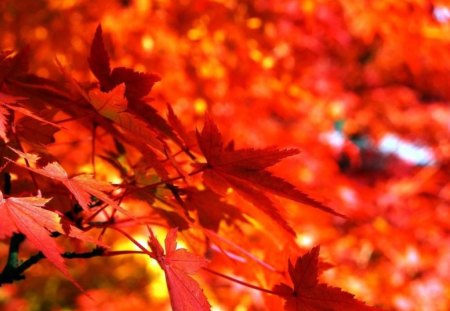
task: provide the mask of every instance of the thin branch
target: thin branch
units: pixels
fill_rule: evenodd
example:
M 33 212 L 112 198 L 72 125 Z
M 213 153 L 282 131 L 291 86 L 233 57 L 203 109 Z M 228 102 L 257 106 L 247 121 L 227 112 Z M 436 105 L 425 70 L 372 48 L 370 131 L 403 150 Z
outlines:
M 4 269 L 0 275 L 0 286 L 3 284 L 13 283 L 13 282 L 25 279 L 24 272 L 32 266 L 37 263 L 46 257 L 42 252 L 39 252 L 34 255 L 30 257 L 25 261 L 19 265 L 18 254 L 18 250 L 20 243 L 26 238 L 21 234 L 14 234 L 11 239 L 10 248 L 10 254 L 8 258 L 8 262 Z M 60 255 L 64 258 L 69 259 L 75 259 L 80 258 L 84 259 L 96 257 L 100 256 L 104 256 L 105 252 L 106 252 L 104 248 L 98 247 L 88 252 L 77 253 L 75 252 L 66 252 Z
M 102 255 L 104 256 L 111 257 L 113 256 L 128 255 L 134 254 L 149 255 L 145 253 L 146 252 L 135 250 L 125 250 L 121 251 L 114 251 L 106 252 Z
M 97 177 L 96 176 L 96 164 L 95 160 L 96 150 L 96 131 L 97 125 L 94 120 L 92 127 L 92 131 L 91 152 L 91 162 L 93 173 L 93 178 Z
M 119 232 L 127 238 L 134 244 L 139 248 L 146 254 L 152 257 L 154 255 L 149 250 L 144 247 L 138 242 L 130 235 L 124 231 L 119 228 L 112 226 L 110 228 L 115 230 Z M 152 233 L 151 229 L 148 227 L 151 233 Z
M 242 285 L 259 291 L 275 295 L 279 295 L 277 293 L 271 290 L 266 289 L 252 284 L 247 283 L 229 276 L 223 274 L 219 272 L 212 270 L 208 268 L 204 267 L 202 269 L 210 273 L 221 277 L 231 281 Z

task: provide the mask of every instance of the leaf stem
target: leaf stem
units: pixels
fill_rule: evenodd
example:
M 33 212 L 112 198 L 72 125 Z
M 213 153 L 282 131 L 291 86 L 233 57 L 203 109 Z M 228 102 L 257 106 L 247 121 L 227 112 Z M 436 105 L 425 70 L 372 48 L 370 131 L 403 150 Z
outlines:
M 278 295 L 276 292 L 248 283 L 226 275 L 208 268 L 204 267 L 202 269 L 210 273 L 221 277 L 231 281 L 242 285 L 259 291 L 264 292 L 269 294 Z
M 119 228 L 115 227 L 116 226 L 111 226 L 110 228 L 115 230 L 119 232 L 126 237 L 134 244 L 139 248 L 146 254 L 150 256 L 152 256 L 152 253 L 144 247 L 138 242 L 130 235 L 124 231 Z
M 149 186 L 144 187 L 144 189 L 150 188 L 151 189 L 157 186 L 164 184 L 170 183 L 184 178 L 184 176 L 180 175 L 178 176 L 164 180 L 161 181 L 153 184 L 147 185 Z M 200 167 L 200 168 L 189 173 L 188 176 L 192 176 L 197 174 L 205 170 L 205 167 Z
M 108 256 L 108 257 L 124 255 L 135 254 L 140 254 L 147 255 L 145 252 L 137 250 L 124 250 L 122 251 L 114 251 L 106 252 L 102 255 L 104 256 Z
M 93 173 L 93 178 L 97 177 L 96 176 L 96 164 L 95 160 L 96 148 L 96 133 L 97 125 L 95 121 L 94 121 L 92 125 L 92 130 L 91 151 L 91 162 Z

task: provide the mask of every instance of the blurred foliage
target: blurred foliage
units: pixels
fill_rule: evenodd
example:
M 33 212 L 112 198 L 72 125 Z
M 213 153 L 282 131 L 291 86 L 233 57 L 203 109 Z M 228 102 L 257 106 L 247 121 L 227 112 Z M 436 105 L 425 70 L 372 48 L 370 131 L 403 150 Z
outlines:
M 396 1 L 334 0 L 276 1 L 198 0 L 155 1 L 139 0 L 94 1 L 80 0 L 0 1 L 0 44 L 2 49 L 21 49 L 29 44 L 31 51 L 31 71 L 43 77 L 60 76 L 54 57 L 79 81 L 93 80 L 86 60 L 95 27 L 101 22 L 113 65 L 120 65 L 161 74 L 162 80 L 152 91 L 153 106 L 163 112 L 168 101 L 188 128 L 200 127 L 206 111 L 214 116 L 227 138 L 233 138 L 239 146 L 294 146 L 302 149 L 302 154 L 277 166 L 278 172 L 355 221 L 343 222 L 309 209 L 299 209 L 290 202 L 279 200 L 297 233 L 297 244 L 306 250 L 320 243 L 326 260 L 339 267 L 325 272 L 325 281 L 351 292 L 364 301 L 398 310 L 448 310 L 450 290 L 450 209 L 450 88 L 450 4 L 444 1 L 420 0 Z M 152 269 L 133 257 L 122 261 L 102 258 L 73 262 L 70 266 L 74 275 L 98 304 L 91 301 L 49 269 L 39 266 L 33 267 L 26 281 L 0 288 L 0 302 L 3 310 L 123 310 L 165 305 L 165 297 L 152 287 Z M 225 310 L 262 310 L 269 305 L 280 306 L 278 298 L 266 296 L 221 280 L 206 278 L 203 282 L 213 305 L 217 302 L 230 302 L 219 307 Z M 88 134 L 85 129 L 76 135 L 62 134 L 50 149 L 63 157 L 67 168 L 73 172 L 82 170 L 89 157 L 68 149 L 64 142 L 77 140 Z M 281 245 L 276 256 L 263 248 L 275 249 L 267 235 L 255 235 L 250 233 L 249 239 L 240 245 L 275 266 L 286 264 Z M 258 271 L 246 269 L 244 265 L 231 271 L 237 275 L 256 274 L 262 284 L 273 284 Z M 240 241 L 233 231 L 223 230 L 229 240 Z M 89 142 L 81 141 L 76 147 L 89 150 Z M 3 245 L 0 249 L 3 255 L 7 250 Z M 417 160 L 417 153 L 426 155 Z M 105 162 L 105 171 L 112 171 Z

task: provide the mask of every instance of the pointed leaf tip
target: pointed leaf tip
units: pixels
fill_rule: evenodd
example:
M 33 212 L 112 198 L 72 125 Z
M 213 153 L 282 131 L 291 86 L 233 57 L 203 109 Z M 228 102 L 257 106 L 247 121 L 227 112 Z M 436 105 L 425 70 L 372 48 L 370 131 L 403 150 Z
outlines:
M 283 283 L 278 284 L 272 289 L 276 294 L 286 299 L 284 307 L 285 311 L 320 310 L 338 310 L 361 311 L 378 311 L 379 309 L 375 307 L 371 307 L 358 300 L 351 294 L 336 287 L 329 286 L 318 282 L 319 268 L 319 255 L 320 249 L 317 245 L 307 253 L 297 259 L 294 266 L 290 261 L 288 264 L 288 270 L 293 286 L 293 287 Z
M 97 28 L 91 45 L 90 54 L 88 60 L 89 66 L 92 72 L 99 82 L 102 90 L 108 90 L 111 71 L 110 64 L 109 55 L 105 47 L 103 37 L 101 24 L 99 24 Z

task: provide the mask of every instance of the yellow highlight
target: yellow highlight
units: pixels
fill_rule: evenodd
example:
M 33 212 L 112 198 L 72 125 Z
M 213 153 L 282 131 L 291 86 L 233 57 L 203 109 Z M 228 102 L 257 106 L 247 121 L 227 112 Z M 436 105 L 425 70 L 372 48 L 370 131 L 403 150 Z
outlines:
M 166 283 L 165 276 L 163 271 L 156 260 L 149 258 L 148 261 L 148 269 L 151 270 L 152 277 L 152 281 L 147 287 L 149 295 L 154 299 L 162 301 L 165 301 L 169 296 Z
M 225 38 L 225 34 L 224 31 L 219 30 L 215 32 L 214 33 L 213 37 L 214 41 L 219 42 L 223 42 Z
M 147 0 L 138 0 L 136 3 L 137 11 L 142 14 L 147 12 L 150 11 L 152 2 Z
M 75 4 L 76 4 L 77 0 L 50 0 L 48 6 L 53 9 L 63 10 L 72 8 Z
M 434 26 L 425 26 L 422 28 L 422 32 L 425 37 L 431 39 L 435 39 L 443 41 L 449 41 L 447 34 L 448 34 L 448 31 L 443 30 L 443 28 L 442 27 Z
M 235 308 L 235 311 L 244 311 L 248 310 L 247 307 L 247 306 L 241 304 L 239 305 Z
M 308 234 L 298 234 L 296 238 L 296 242 L 300 247 L 309 248 L 313 246 L 315 242 L 315 240 L 313 236 Z
M 208 106 L 207 105 L 206 101 L 202 98 L 197 98 L 194 102 L 194 109 L 196 113 L 196 114 L 203 115 L 206 111 Z
M 252 49 L 250 52 L 250 55 L 249 55 L 251 59 L 257 62 L 261 61 L 261 60 L 263 57 L 262 53 L 260 53 L 262 52 L 256 49 Z
M 299 96 L 303 93 L 302 92 L 301 88 L 295 85 L 291 85 L 288 90 L 289 95 L 293 97 L 301 97 Z
M 313 0 L 308 0 L 310 1 L 303 1 L 302 4 L 302 8 L 305 14 L 306 13 L 313 13 L 315 9 L 316 4 L 315 3 Z
M 310 183 L 314 181 L 314 176 L 310 169 L 306 168 L 302 168 L 299 173 L 299 177 L 302 182 L 306 183 Z
M 10 173 L 11 180 L 13 181 L 18 180 L 18 175 L 14 173 Z
M 148 287 L 149 293 L 152 298 L 153 299 L 161 301 L 166 301 L 169 295 L 165 279 L 163 276 L 161 279 L 159 277 L 157 280 L 153 280 L 149 285 Z
M 114 248 L 118 249 L 129 250 L 136 250 L 141 251 L 141 249 L 131 241 L 127 239 L 121 239 L 117 241 L 119 242 L 114 243 Z M 145 248 L 147 245 L 148 236 L 146 236 L 142 234 L 138 234 L 133 237 L 137 242 Z
M 247 27 L 251 29 L 256 29 L 260 28 L 262 24 L 262 20 L 260 18 L 252 17 L 254 18 L 249 18 L 247 21 Z
M 331 103 L 329 110 L 330 115 L 335 118 L 339 118 L 343 116 L 343 112 L 344 112 L 342 103 L 339 101 L 335 101 Z
M 149 35 L 144 35 L 141 40 L 141 44 L 144 51 L 149 52 L 153 50 L 154 46 L 154 42 L 153 38 Z
M 200 39 L 205 36 L 206 31 L 202 28 L 193 28 L 188 31 L 187 36 L 189 39 L 195 41 Z
M 269 69 L 273 68 L 274 64 L 275 64 L 275 60 L 271 56 L 267 56 L 263 58 L 262 63 L 262 67 L 265 69 Z
M 350 291 L 351 292 L 358 295 L 359 294 L 361 294 L 361 292 L 364 288 L 364 283 L 360 280 L 356 278 L 350 277 L 349 277 L 346 282 L 347 287 Z

